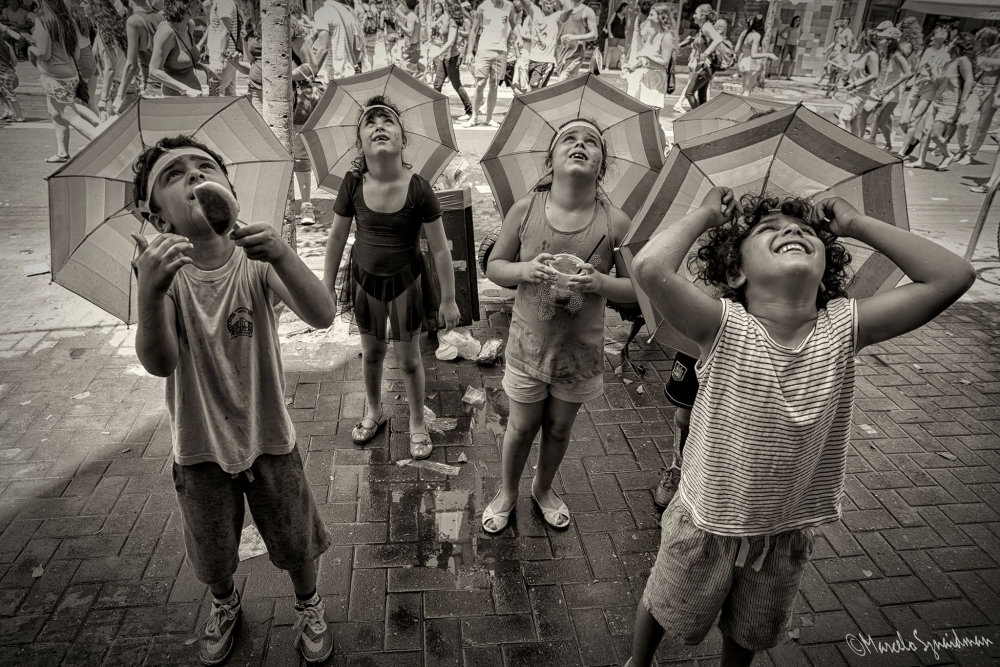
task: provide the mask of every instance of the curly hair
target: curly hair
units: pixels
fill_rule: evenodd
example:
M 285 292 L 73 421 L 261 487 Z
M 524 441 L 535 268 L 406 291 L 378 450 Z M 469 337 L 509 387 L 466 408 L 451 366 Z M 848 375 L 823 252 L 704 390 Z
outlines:
M 665 33 L 673 30 L 673 21 L 672 6 L 668 3 L 662 2 L 658 2 L 651 7 L 651 11 L 656 10 L 659 26 Z
M 987 26 L 977 31 L 975 35 L 975 40 L 978 47 L 985 51 L 988 50 L 997 44 L 1000 39 L 1000 32 L 995 27 Z
M 812 222 L 813 203 L 801 198 L 787 198 L 780 200 L 774 197 L 745 194 L 741 199 L 744 213 L 741 217 L 735 211 L 729 221 L 709 231 L 706 239 L 688 259 L 688 267 L 692 274 L 719 291 L 719 296 L 735 301 L 746 307 L 746 282 L 735 288 L 730 286 L 730 280 L 739 276 L 742 269 L 741 246 L 752 230 L 767 214 L 776 212 L 808 222 L 824 245 L 826 262 L 820 290 L 817 295 L 817 308 L 823 308 L 830 300 L 847 296 L 846 287 L 848 280 L 846 269 L 851 260 L 850 254 L 830 230 L 828 222 Z
M 163 6 L 162 13 L 164 20 L 170 23 L 180 23 L 191 16 L 191 9 L 197 0 L 165 0 Z
M 963 56 L 973 56 L 975 44 L 973 34 L 968 32 L 961 32 L 949 49 L 949 52 L 952 58 L 959 58 Z
M 222 157 L 204 144 L 187 135 L 179 135 L 172 137 L 166 137 L 160 140 L 156 145 L 145 150 L 136 160 L 133 166 L 136 203 L 147 200 L 150 193 L 147 192 L 147 182 L 151 169 L 159 158 L 169 150 L 177 148 L 192 147 L 205 151 L 217 162 L 224 175 L 228 176 L 228 172 Z M 143 217 L 148 219 L 147 215 L 143 213 Z
M 398 107 L 390 101 L 388 97 L 380 95 L 376 95 L 369 98 L 365 103 L 364 108 L 378 105 L 387 107 L 396 113 L 396 119 L 384 110 L 376 110 L 372 112 L 372 116 L 388 118 L 398 121 L 404 148 L 407 142 L 407 136 Z M 352 167 L 356 174 L 360 176 L 368 172 L 367 162 L 363 151 L 361 137 L 361 122 L 364 112 L 363 108 L 358 117 L 356 131 L 356 143 L 357 155 L 352 161 Z M 403 159 L 402 163 L 404 168 L 409 169 L 413 166 Z
M 923 47 L 924 41 L 921 22 L 914 17 L 907 17 L 900 22 L 897 26 L 903 34 L 899 41 L 909 43 L 915 49 L 919 49 Z
M 107 47 L 119 49 L 123 53 L 127 52 L 127 37 L 125 21 L 115 8 L 110 0 L 90 0 L 90 8 L 93 14 L 93 21 L 102 40 Z

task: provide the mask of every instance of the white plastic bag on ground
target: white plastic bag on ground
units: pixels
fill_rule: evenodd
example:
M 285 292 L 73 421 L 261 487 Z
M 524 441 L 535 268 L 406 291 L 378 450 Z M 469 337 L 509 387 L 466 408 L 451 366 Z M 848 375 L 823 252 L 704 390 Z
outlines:
M 482 347 L 481 343 L 473 336 L 467 327 L 459 327 L 438 334 L 439 346 L 435 354 L 437 359 L 445 361 L 453 360 L 459 356 L 465 359 L 474 360 L 478 357 Z

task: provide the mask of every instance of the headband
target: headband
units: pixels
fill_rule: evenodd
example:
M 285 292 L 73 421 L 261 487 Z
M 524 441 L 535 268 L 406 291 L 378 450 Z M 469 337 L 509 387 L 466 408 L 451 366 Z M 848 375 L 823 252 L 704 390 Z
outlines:
M 370 112 L 380 109 L 388 111 L 391 116 L 395 118 L 396 122 L 401 125 L 401 122 L 396 111 L 390 107 L 385 105 L 376 104 L 366 107 L 364 107 L 358 121 L 358 128 L 360 129 L 361 124 Z
M 586 126 L 595 130 L 600 138 L 602 143 L 602 147 L 605 153 L 607 152 L 603 134 L 598 126 L 593 122 L 583 119 L 578 119 L 569 122 L 557 131 L 552 140 L 551 145 L 554 145 L 562 135 L 575 127 L 582 126 Z
M 149 203 L 152 198 L 152 189 L 163 170 L 177 158 L 187 155 L 192 155 L 207 158 L 216 164 L 217 160 L 204 150 L 194 147 L 182 147 L 167 150 L 158 158 L 151 168 L 146 181 L 146 199 L 137 201 L 137 207 L 140 213 L 150 214 Z

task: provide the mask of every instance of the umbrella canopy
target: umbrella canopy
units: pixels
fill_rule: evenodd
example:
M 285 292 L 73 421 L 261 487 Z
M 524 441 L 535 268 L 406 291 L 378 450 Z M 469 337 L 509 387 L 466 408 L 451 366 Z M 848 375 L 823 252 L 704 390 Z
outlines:
M 129 324 L 136 320 L 136 281 L 130 266 L 135 254 L 135 243 L 129 233 L 148 233 L 153 228 L 145 223 L 136 210 L 133 165 L 140 154 L 166 136 L 190 135 L 223 157 L 241 209 L 240 221 L 268 222 L 280 229 L 292 173 L 292 159 L 247 98 L 176 98 L 140 99 L 74 157 L 48 178 L 52 270 L 53 280 Z
M 789 108 L 790 104 L 764 99 L 749 97 L 743 97 L 724 92 L 717 95 L 707 102 L 686 113 L 674 120 L 673 125 L 674 141 L 680 143 L 686 143 L 695 138 L 705 134 L 730 127 L 775 110 Z
M 301 135 L 315 170 L 319 187 L 336 193 L 357 154 L 356 146 L 358 117 L 367 100 L 376 95 L 386 96 L 400 111 L 407 138 L 404 157 L 416 172 L 433 184 L 458 152 L 457 141 L 450 112 L 448 97 L 424 84 L 398 66 L 392 66 L 332 81 L 302 129 Z
M 905 195 L 902 161 L 839 128 L 800 104 L 703 136 L 673 150 L 652 189 L 652 194 L 636 217 L 620 251 L 629 267 L 636 254 L 657 231 L 683 218 L 698 207 L 709 190 L 716 185 L 731 187 L 737 195 L 765 193 L 779 198 L 795 196 L 817 201 L 833 196 L 842 197 L 866 215 L 904 229 L 909 229 Z M 847 238 L 841 240 L 853 256 L 848 293 L 858 299 L 895 287 L 903 273 L 887 257 L 856 241 Z M 698 356 L 698 350 L 664 322 L 638 287 L 637 295 L 648 326 L 657 331 L 656 340 Z
M 516 97 L 508 113 L 481 162 L 499 209 L 504 216 L 516 200 L 532 190 L 547 173 L 545 162 L 551 141 L 560 126 L 570 120 L 581 118 L 594 122 L 603 134 L 611 161 L 601 187 L 610 201 L 631 217 L 638 212 L 663 164 L 663 147 L 655 111 L 596 76 L 589 74 Z

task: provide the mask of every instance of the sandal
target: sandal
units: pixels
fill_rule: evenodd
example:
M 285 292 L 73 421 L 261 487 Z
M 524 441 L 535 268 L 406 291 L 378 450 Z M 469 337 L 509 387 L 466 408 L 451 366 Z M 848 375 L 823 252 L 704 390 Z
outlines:
M 938 166 L 935 170 L 941 172 L 948 171 L 950 166 L 954 160 L 954 156 L 949 156 L 943 160 Z
M 563 501 L 559 498 L 560 506 L 554 509 L 543 507 L 540 503 L 532 489 L 532 499 L 541 511 L 545 522 L 551 527 L 562 530 L 568 528 L 570 524 L 570 513 L 568 508 Z
M 418 460 L 425 459 L 429 457 L 433 449 L 433 444 L 430 439 L 429 434 L 425 432 L 418 432 L 410 434 L 409 449 L 410 454 L 413 459 Z M 421 436 L 420 440 L 414 440 Z
M 503 512 L 496 511 L 492 509 L 492 504 L 499 496 L 502 490 L 500 488 L 493 500 L 486 508 L 483 513 L 482 520 L 483 530 L 489 534 L 497 534 L 503 531 L 507 527 L 510 515 L 514 510 L 516 506 L 516 501 L 507 511 Z M 495 528 L 491 529 L 487 524 L 488 521 L 492 521 Z
M 352 440 L 355 444 L 362 445 L 369 443 L 377 434 L 380 429 L 386 424 L 388 420 L 384 413 L 378 421 L 366 417 L 357 423 L 351 434 Z M 366 421 L 373 425 L 365 426 Z
M 65 163 L 69 161 L 69 156 L 53 155 L 46 159 L 46 163 Z

